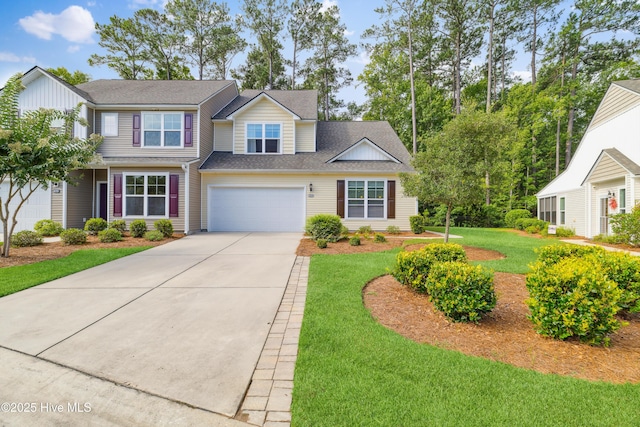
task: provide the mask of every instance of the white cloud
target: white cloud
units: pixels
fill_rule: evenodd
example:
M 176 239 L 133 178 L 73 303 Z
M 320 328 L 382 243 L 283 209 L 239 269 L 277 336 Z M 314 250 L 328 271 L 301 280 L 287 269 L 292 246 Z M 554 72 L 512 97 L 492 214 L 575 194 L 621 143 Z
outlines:
M 19 19 L 20 26 L 27 32 L 45 40 L 51 40 L 52 36 L 56 34 L 71 42 L 78 43 L 93 43 L 92 36 L 95 30 L 95 23 L 90 12 L 82 7 L 73 5 L 67 8 L 59 14 L 46 13 L 41 11 L 36 11 L 33 15 Z
M 338 6 L 338 4 L 337 0 L 323 0 L 322 5 L 320 9 L 320 11 L 324 13 L 327 9 L 333 6 Z
M 513 77 L 521 79 L 524 82 L 530 82 L 532 78 L 532 74 L 531 71 L 514 71 L 511 73 Z
M 78 45 L 72 45 L 68 47 L 67 50 L 68 53 L 74 53 L 80 50 L 80 46 Z
M 88 7 L 92 7 L 96 6 L 97 2 L 96 4 L 96 1 L 88 1 L 87 4 Z
M 352 60 L 354 62 L 359 64 L 368 65 L 371 60 L 369 53 L 365 50 L 364 50 L 359 53 L 358 57 Z
M 345 29 L 344 34 L 347 37 L 351 36 L 355 34 L 355 31 L 350 31 L 347 29 Z
M 142 8 L 152 8 L 155 6 L 160 6 L 163 8 L 169 0 L 130 0 L 128 5 L 129 9 L 136 10 Z
M 26 63 L 36 63 L 36 59 L 33 57 L 25 56 L 27 57 L 20 57 L 10 52 L 0 52 L 0 62 L 8 62 L 17 63 L 21 62 Z

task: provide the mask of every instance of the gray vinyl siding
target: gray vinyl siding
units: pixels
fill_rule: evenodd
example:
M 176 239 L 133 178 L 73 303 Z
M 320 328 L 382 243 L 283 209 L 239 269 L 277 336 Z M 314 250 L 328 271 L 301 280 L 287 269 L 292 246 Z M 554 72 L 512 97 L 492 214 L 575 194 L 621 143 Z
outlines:
M 590 175 L 589 181 L 596 182 L 614 179 L 625 175 L 627 172 L 623 167 L 610 157 L 605 154 Z
M 640 104 L 640 96 L 636 93 L 627 90 L 615 85 L 615 82 L 610 88 L 598 109 L 590 125 L 590 129 L 593 129 L 608 121 L 637 105 Z
M 230 85 L 225 88 L 216 94 L 209 100 L 202 104 L 200 108 L 200 157 L 203 162 L 214 149 L 214 126 L 211 118 L 234 99 L 238 94 L 236 85 Z
M 113 212 L 114 189 L 113 186 L 113 176 L 117 174 L 137 174 L 135 173 L 146 174 L 160 173 L 177 174 L 180 176 L 179 181 L 179 216 L 175 218 L 165 218 L 171 220 L 173 225 L 174 231 L 179 232 L 183 232 L 185 227 L 185 175 L 181 168 L 114 168 L 111 168 L 111 174 L 109 182 L 109 196 L 108 200 L 109 206 L 109 221 L 116 219 L 125 219 L 127 226 L 135 219 L 141 219 L 137 217 L 114 217 Z M 159 218 L 142 218 L 146 221 L 148 229 L 153 230 L 153 222 Z M 124 205 L 124 193 L 123 195 L 123 207 Z M 124 183 L 123 185 L 123 193 L 124 191 Z
M 104 112 L 118 112 L 118 136 L 109 137 L 105 137 L 98 149 L 99 153 L 106 157 L 197 157 L 197 143 L 199 136 L 200 125 L 198 119 L 198 110 L 164 110 L 159 112 L 170 112 L 193 113 L 193 147 L 181 148 L 163 148 L 133 147 L 133 115 L 142 113 L 139 111 L 116 111 L 112 110 Z M 102 111 L 96 111 L 96 133 L 101 134 L 102 118 Z
M 75 185 L 67 184 L 67 228 L 84 228 L 85 220 L 93 217 L 93 172 L 90 170 L 82 170 L 78 171 L 73 171 L 71 175 L 76 184 Z
M 214 140 L 215 144 L 214 151 L 233 152 L 233 123 L 231 122 L 226 123 L 216 122 L 214 125 Z
M 201 227 L 201 220 L 200 216 L 201 210 L 201 177 L 196 163 L 189 166 L 189 173 L 187 178 L 189 182 L 189 229 L 184 232 L 193 232 L 200 231 Z
M 316 130 L 315 123 L 303 123 L 297 122 L 295 129 L 295 134 L 296 152 L 316 152 Z
M 52 184 L 51 195 L 51 219 L 64 225 L 65 223 L 63 216 L 63 208 L 64 198 L 63 183 L 59 183 L 57 187 L 55 187 L 55 184 Z M 61 190 L 58 193 L 57 190 Z

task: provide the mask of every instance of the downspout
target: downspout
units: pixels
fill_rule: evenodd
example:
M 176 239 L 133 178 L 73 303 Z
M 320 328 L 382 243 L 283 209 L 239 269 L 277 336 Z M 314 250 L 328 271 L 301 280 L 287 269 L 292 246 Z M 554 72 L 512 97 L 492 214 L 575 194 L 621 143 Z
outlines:
M 92 187 L 93 188 L 92 193 L 92 218 L 96 218 L 96 194 L 97 190 L 96 185 L 96 173 L 95 169 L 92 169 L 93 174 Z
M 67 185 L 68 185 L 66 181 L 63 181 L 62 190 L 62 214 L 63 228 L 66 229 L 67 227 L 67 196 L 68 198 L 67 189 Z
M 185 180 L 184 178 L 185 195 L 184 200 L 185 206 L 184 213 L 185 211 L 184 226 L 184 234 L 188 234 L 190 229 L 189 224 L 190 213 L 189 204 L 190 199 L 189 196 L 189 187 L 190 181 L 189 172 L 190 166 L 188 163 L 184 163 L 180 166 L 184 172 Z

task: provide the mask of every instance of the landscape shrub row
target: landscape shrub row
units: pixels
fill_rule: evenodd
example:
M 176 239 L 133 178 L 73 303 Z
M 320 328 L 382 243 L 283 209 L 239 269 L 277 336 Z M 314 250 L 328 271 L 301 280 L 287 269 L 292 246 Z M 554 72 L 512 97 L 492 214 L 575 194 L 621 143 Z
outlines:
M 374 242 L 379 243 L 383 243 L 387 241 L 386 237 L 380 232 L 375 232 L 370 225 L 361 226 L 353 237 L 349 237 L 349 231 L 347 227 L 343 225 L 339 216 L 330 214 L 319 214 L 311 217 L 306 220 L 305 231 L 320 249 L 326 248 L 328 243 L 334 243 L 344 239 L 348 239 L 351 246 L 359 246 L 363 239 L 369 239 L 373 237 Z M 400 229 L 396 226 L 391 225 L 387 227 L 388 234 L 400 234 Z
M 552 245 L 537 249 L 538 257 L 526 279 L 526 285 L 530 295 L 526 302 L 531 311 L 530 318 L 538 332 L 542 335 L 562 340 L 575 337 L 586 343 L 597 345 L 608 345 L 610 340 L 609 335 L 619 329 L 621 324 L 616 315 L 619 311 L 640 312 L 640 261 L 627 253 L 609 252 L 600 247 L 569 245 Z
M 468 264 L 466 254 L 462 246 L 452 243 L 426 245 L 417 251 L 405 251 L 398 253 L 392 275 L 401 283 L 417 292 L 427 294 L 435 307 L 451 320 L 459 322 L 478 322 L 483 314 L 492 310 L 496 303 L 496 296 L 494 290 L 492 273 L 480 266 L 472 266 Z

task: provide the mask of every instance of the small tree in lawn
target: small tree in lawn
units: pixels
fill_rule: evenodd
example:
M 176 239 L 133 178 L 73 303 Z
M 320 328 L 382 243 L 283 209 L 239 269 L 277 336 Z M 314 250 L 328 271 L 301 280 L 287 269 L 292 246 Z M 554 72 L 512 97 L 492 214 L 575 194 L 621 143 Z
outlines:
M 416 197 L 423 202 L 443 204 L 447 206 L 445 236 L 445 242 L 449 241 L 450 217 L 453 207 L 470 205 L 482 201 L 484 197 L 483 175 L 478 173 L 478 159 L 473 146 L 474 141 L 466 136 L 458 124 L 458 120 L 454 119 L 446 125 L 441 132 L 423 139 L 424 150 L 417 153 L 414 157 L 412 164 L 417 173 L 403 173 L 399 175 L 406 195 Z
M 2 222 L 4 239 L 0 256 L 8 258 L 12 235 L 17 223 L 17 214 L 31 195 L 40 187 L 46 188 L 52 182 L 70 181 L 70 172 L 86 166 L 93 158 L 96 149 L 103 138 L 93 134 L 87 139 L 73 138 L 73 127 L 76 122 L 86 125 L 82 119 L 78 117 L 80 106 L 68 112 L 42 109 L 19 113 L 18 104 L 19 95 L 24 88 L 21 80 L 22 74 L 16 74 L 7 83 L 0 93 L 0 185 L 8 189 L 0 199 L 0 221 Z M 60 122 L 61 127 L 53 127 Z

